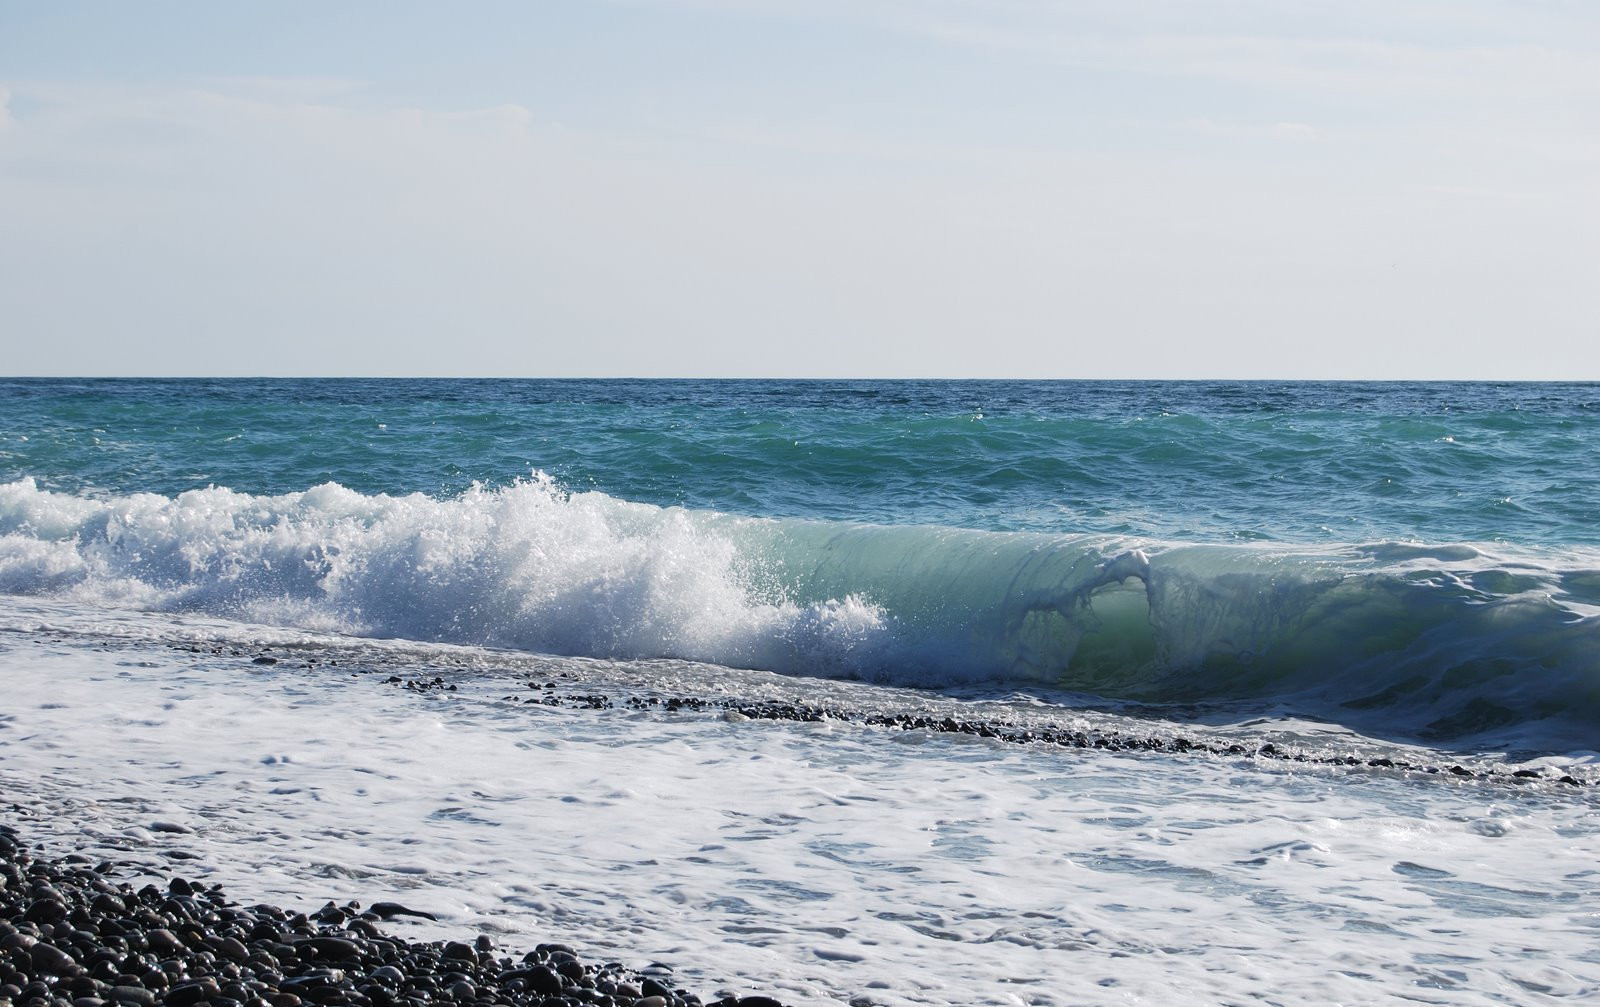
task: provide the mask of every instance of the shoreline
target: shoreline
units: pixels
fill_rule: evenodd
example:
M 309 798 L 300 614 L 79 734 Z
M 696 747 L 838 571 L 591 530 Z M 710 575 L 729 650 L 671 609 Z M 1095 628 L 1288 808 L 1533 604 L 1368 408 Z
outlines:
M 1193 738 L 1180 733 L 1168 738 L 1114 730 L 1082 729 L 1057 725 L 1028 727 L 1005 719 L 937 717 L 913 714 L 858 713 L 837 707 L 769 700 L 709 699 L 693 696 L 626 696 L 622 704 L 632 710 L 719 712 L 727 720 L 757 720 L 814 723 L 834 721 L 888 730 L 970 735 L 1009 744 L 1122 753 L 1195 754 L 1307 765 L 1373 770 L 1519 785 L 1543 783 L 1572 788 L 1600 787 L 1600 779 L 1581 780 L 1568 773 L 1558 776 L 1524 768 L 1509 770 L 1473 768 L 1455 762 L 1426 763 L 1386 757 L 1363 758 L 1353 755 L 1321 755 L 1262 742 L 1252 746 Z M 519 699 L 513 695 L 502 697 L 502 702 L 598 710 L 612 709 L 616 703 L 600 694 L 556 694 L 554 682 L 540 687 L 531 679 L 527 687 L 545 689 L 544 696 Z M 455 689 L 437 676 L 433 680 L 390 677 L 385 683 L 420 692 Z M 1177 729 L 1182 725 L 1170 721 L 1166 726 Z
M 1536 866 L 1569 857 L 1593 790 L 1540 781 L 1464 779 L 1382 767 L 1304 766 L 1255 753 L 1256 739 L 1196 729 L 1189 737 L 1247 752 L 1178 751 L 1171 734 L 1123 717 L 1067 719 L 962 702 L 855 703 L 856 689 L 741 689 L 760 676 L 730 676 L 724 694 L 695 693 L 687 676 L 589 677 L 582 662 L 456 668 L 394 655 L 256 647 L 194 660 L 169 644 L 86 648 L 17 647 L 12 716 L 0 716 L 1 777 L 20 806 L 0 819 L 20 826 L 35 855 L 113 883 L 111 894 L 157 890 L 133 909 L 164 913 L 171 898 L 201 898 L 219 881 L 235 899 L 273 903 L 271 941 L 295 949 L 298 972 L 273 964 L 299 1002 L 223 993 L 224 1007 L 415 1007 L 546 1007 L 514 973 L 575 958 L 594 986 L 563 985 L 550 1004 L 645 1001 L 648 976 L 688 1006 L 730 1005 L 759 990 L 769 1003 L 1115 1003 L 1137 995 L 1156 1003 L 1198 989 L 1218 1003 L 1269 987 L 1302 1002 L 1354 1001 L 1413 975 L 1418 955 L 1456 954 L 1477 983 L 1536 981 L 1578 989 L 1587 976 L 1544 977 L 1533 962 L 1502 964 L 1497 934 L 1480 910 L 1528 918 L 1545 954 L 1572 955 L 1571 888 Z M 124 957 L 96 989 L 38 987 L 0 1007 L 152 1007 L 171 1001 L 115 988 L 151 970 Z M 351 938 L 392 943 L 402 979 L 424 966 L 428 998 L 374 983 L 381 959 L 345 961 L 297 951 L 313 937 Z M 1336 945 L 1371 978 L 1325 971 L 1286 954 L 1286 942 Z M 1045 720 L 1086 737 L 1162 738 L 1164 748 L 1114 750 L 1044 733 Z M 438 914 L 434 922 L 360 916 L 369 901 L 390 899 Z M 1229 968 L 1240 946 L 1257 955 L 1275 978 Z M 240 962 L 191 947 L 178 920 L 151 922 L 221 967 Z M 248 942 L 260 915 L 232 935 L 197 927 L 202 937 Z M 466 971 L 444 952 L 454 943 L 483 967 Z M 1013 715 L 1033 742 L 993 730 Z M 1527 852 L 1502 864 L 1486 844 Z M 190 895 L 172 890 L 171 872 L 183 872 Z M 85 969 L 98 941 L 73 958 Z
M 634 970 L 616 962 L 588 963 L 567 944 L 546 942 L 525 953 L 508 952 L 482 933 L 457 940 L 414 941 L 388 932 L 381 924 L 399 916 L 434 917 L 393 902 L 327 904 L 311 915 L 261 903 L 244 906 L 228 899 L 221 885 L 206 885 L 173 875 L 160 884 L 139 881 L 160 875 L 125 862 L 96 861 L 75 851 L 53 856 L 36 851 L 15 827 L 0 822 L 0 1007 L 341 1007 L 425 1007 L 432 1004 L 523 1007 L 783 1007 L 777 998 L 760 994 L 706 999 L 674 985 L 671 966 L 656 963 Z

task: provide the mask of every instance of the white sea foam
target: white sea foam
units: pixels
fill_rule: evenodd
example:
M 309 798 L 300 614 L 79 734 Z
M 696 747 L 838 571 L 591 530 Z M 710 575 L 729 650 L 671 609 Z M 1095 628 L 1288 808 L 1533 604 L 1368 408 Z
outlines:
M 1542 722 L 1548 748 L 1600 726 L 1600 696 L 1592 688 L 1600 645 L 1600 594 L 1589 556 L 1505 557 L 1474 546 L 1367 545 L 1318 550 L 1135 542 L 1110 538 L 752 519 L 631 503 L 596 492 L 571 493 L 540 476 L 500 489 L 474 488 L 457 497 L 365 495 L 331 483 L 293 494 L 258 496 L 215 487 L 169 497 L 147 494 L 90 498 L 42 490 L 29 478 L 0 486 L 0 592 L 99 607 L 203 615 L 303 630 L 624 659 L 661 658 L 921 686 L 980 681 L 1026 683 L 1151 703 L 1288 696 L 1342 722 L 1433 738 L 1479 737 Z
M 440 924 L 404 924 L 418 936 L 492 932 L 510 946 L 561 938 L 598 957 L 674 963 L 690 988 L 775 991 L 788 1002 L 914 1004 L 1205 1004 L 1229 1002 L 1493 1004 L 1600 993 L 1590 908 L 1600 829 L 1588 795 L 1237 763 L 1205 757 L 1129 756 L 1002 745 L 974 738 L 823 724 L 727 723 L 711 715 L 553 708 L 501 702 L 517 681 L 478 673 L 450 677 L 458 692 L 417 694 L 341 667 L 272 667 L 106 639 L 109 649 L 15 632 L 1 644 L 0 790 L 39 818 L 20 822 L 30 835 L 225 883 L 234 899 L 272 899 L 310 909 L 325 899 L 395 900 L 440 914 Z M 551 658 L 544 671 L 586 676 L 605 664 Z M 157 820 L 195 829 L 177 836 L 151 830 Z M 176 846 L 200 859 L 168 862 L 161 853 Z M 435 648 L 425 678 L 455 653 Z
M 851 593 L 800 604 L 767 587 L 727 534 L 707 528 L 710 516 L 619 501 L 600 493 L 566 494 L 543 476 L 499 491 L 474 489 L 458 498 L 366 496 L 330 483 L 297 493 L 263 498 L 214 487 L 169 498 L 144 493 L 95 501 L 41 490 L 29 479 L 0 487 L 0 592 L 60 596 L 79 603 L 172 612 L 192 612 L 348 634 L 457 642 L 614 657 L 671 657 L 792 670 L 855 672 L 860 655 L 880 650 L 885 624 L 881 610 Z

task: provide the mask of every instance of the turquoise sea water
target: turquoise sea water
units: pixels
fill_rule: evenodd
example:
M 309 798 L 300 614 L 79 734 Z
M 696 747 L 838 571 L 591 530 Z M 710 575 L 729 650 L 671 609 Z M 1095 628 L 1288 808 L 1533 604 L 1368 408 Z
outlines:
M 192 613 L 326 631 L 596 657 L 662 657 L 909 686 L 984 685 L 1152 704 L 1260 701 L 1364 729 L 1447 742 L 1594 736 L 1600 721 L 1600 385 L 1312 383 L 272 380 L 9 380 L 0 382 L 0 592 L 104 607 Z

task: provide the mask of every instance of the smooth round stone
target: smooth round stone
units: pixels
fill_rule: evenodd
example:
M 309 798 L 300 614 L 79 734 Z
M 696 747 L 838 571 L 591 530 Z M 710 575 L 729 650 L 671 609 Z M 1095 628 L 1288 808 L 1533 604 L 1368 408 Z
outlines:
M 530 984 L 535 991 L 547 995 L 560 994 L 566 985 L 556 971 L 544 966 L 534 969 L 530 979 Z
M 217 950 L 225 956 L 237 962 L 242 962 L 248 960 L 250 953 L 246 946 L 236 938 L 229 936 L 223 938 L 219 941 Z
M 196 981 L 187 982 L 174 986 L 166 993 L 165 1002 L 169 1007 L 190 1007 L 194 1004 L 220 996 L 220 987 L 215 981 L 208 978 Z
M 174 955 L 184 952 L 186 949 L 182 942 L 170 931 L 163 928 L 155 928 L 146 932 L 145 937 L 151 951 L 164 955 Z
M 34 966 L 44 972 L 61 975 L 69 968 L 77 964 L 71 955 L 50 943 L 36 943 L 29 949 Z
M 657 996 L 665 999 L 672 997 L 672 990 L 652 977 L 646 976 L 641 982 L 639 995 L 643 997 Z
M 391 965 L 383 965 L 373 970 L 370 975 L 372 979 L 392 987 L 398 987 L 406 978 L 403 972 Z

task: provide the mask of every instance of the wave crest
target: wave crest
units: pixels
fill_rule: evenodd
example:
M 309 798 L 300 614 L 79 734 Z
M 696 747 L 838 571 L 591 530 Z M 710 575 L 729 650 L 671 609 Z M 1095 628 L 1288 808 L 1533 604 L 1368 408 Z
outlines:
M 570 493 L 537 474 L 505 489 L 474 488 L 457 497 L 365 495 L 331 483 L 290 494 L 262 497 L 214 487 L 169 497 L 147 494 L 89 498 L 41 490 L 31 478 L 0 486 L 0 592 L 62 597 L 90 605 L 205 614 L 326 631 L 613 658 L 674 658 L 794 673 L 859 676 L 909 686 L 999 679 L 1150 703 L 1292 696 L 1326 717 L 1377 717 L 1433 737 L 1457 736 L 1552 716 L 1600 726 L 1600 578 L 1590 557 L 1501 560 L 1476 546 L 1351 545 L 1327 550 L 1165 544 L 1104 538 L 756 519 L 631 503 L 596 492 Z
M 501 490 L 474 488 L 454 499 L 360 494 L 333 483 L 282 496 L 254 496 L 216 487 L 170 497 L 142 494 L 93 500 L 41 491 L 31 478 L 0 487 L 0 589 L 8 593 L 66 595 L 84 603 L 162 611 L 190 611 L 325 631 L 623 658 L 670 657 L 783 670 L 854 674 L 887 630 L 882 611 L 851 594 L 802 605 L 764 588 L 729 538 L 706 528 L 703 515 L 619 501 L 599 493 L 568 494 L 540 475 Z

